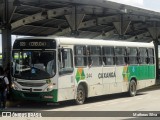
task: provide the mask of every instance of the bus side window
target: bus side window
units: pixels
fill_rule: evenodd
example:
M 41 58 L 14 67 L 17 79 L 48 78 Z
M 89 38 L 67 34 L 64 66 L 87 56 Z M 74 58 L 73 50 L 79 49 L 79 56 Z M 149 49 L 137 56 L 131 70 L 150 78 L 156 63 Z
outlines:
M 88 46 L 87 49 L 88 54 L 87 52 L 88 61 L 88 65 L 89 67 L 94 66 L 101 66 L 102 65 L 101 52 L 101 47 L 99 46 Z
M 154 50 L 151 48 L 149 48 L 148 51 L 148 63 L 150 64 L 154 64 Z
M 78 67 L 85 67 L 87 65 L 86 52 L 86 46 L 82 45 L 77 45 L 75 46 L 74 47 L 74 54 L 75 58 L 74 56 L 75 64 L 75 66 Z
M 125 63 L 126 61 L 125 60 L 126 52 L 126 48 L 124 47 L 116 47 L 115 50 L 116 61 L 116 65 L 123 65 L 127 64 Z
M 128 57 L 129 61 L 129 64 L 132 64 L 130 65 L 134 64 L 138 64 L 138 52 L 136 47 L 131 47 L 129 48 L 128 49 L 128 55 L 129 59 Z
M 110 65 L 114 65 L 115 64 L 114 53 L 114 47 L 112 46 L 106 46 L 108 47 L 104 47 L 102 48 L 103 52 L 103 63 L 105 66 Z
M 147 61 L 148 56 L 147 51 L 147 49 L 145 48 L 139 48 L 139 55 L 140 59 L 139 57 L 139 63 L 142 64 L 148 64 Z

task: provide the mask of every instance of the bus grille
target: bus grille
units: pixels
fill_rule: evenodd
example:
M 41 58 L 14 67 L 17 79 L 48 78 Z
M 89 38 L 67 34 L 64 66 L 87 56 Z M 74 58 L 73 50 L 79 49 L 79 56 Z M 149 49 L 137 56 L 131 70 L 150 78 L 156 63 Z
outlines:
M 31 87 L 40 87 L 46 84 L 47 83 L 34 83 L 22 82 L 18 82 L 18 84 L 22 85 L 20 86 Z

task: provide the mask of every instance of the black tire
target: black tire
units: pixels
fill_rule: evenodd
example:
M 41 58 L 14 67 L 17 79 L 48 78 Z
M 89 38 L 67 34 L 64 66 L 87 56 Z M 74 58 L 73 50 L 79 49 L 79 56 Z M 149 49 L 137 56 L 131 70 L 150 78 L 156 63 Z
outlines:
M 83 85 L 79 85 L 77 89 L 77 94 L 75 102 L 76 100 L 76 104 L 81 105 L 84 103 L 86 96 L 86 94 L 85 89 Z
M 135 96 L 137 92 L 137 88 L 135 80 L 131 80 L 129 86 L 129 96 L 133 97 L 134 96 Z

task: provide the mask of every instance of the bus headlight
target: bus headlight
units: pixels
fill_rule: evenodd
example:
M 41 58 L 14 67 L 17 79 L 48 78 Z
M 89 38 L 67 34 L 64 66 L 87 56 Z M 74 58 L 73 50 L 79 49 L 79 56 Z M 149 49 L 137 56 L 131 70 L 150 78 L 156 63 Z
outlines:
M 13 90 L 18 90 L 18 87 L 14 84 L 16 83 L 12 83 L 11 88 L 15 89 Z
M 45 91 L 51 91 L 53 88 L 53 84 L 49 84 L 47 88 L 46 87 Z
M 47 87 L 50 89 L 53 89 L 53 84 L 51 84 Z

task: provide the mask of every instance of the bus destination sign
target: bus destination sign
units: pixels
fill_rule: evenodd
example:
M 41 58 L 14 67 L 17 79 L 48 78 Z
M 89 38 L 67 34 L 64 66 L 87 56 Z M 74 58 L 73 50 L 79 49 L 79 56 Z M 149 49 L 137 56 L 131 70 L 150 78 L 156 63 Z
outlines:
M 39 39 L 37 40 L 33 39 L 35 40 L 27 39 L 23 40 L 25 39 L 21 40 L 19 40 L 15 41 L 14 46 L 13 44 L 13 49 L 56 49 L 56 41 L 54 40 L 47 40 L 49 39 L 45 40 Z
M 47 46 L 47 43 L 45 42 L 20 42 L 19 46 L 20 44 L 21 48 L 23 45 L 23 47 L 27 46 L 36 47 L 38 46 L 45 47 Z

